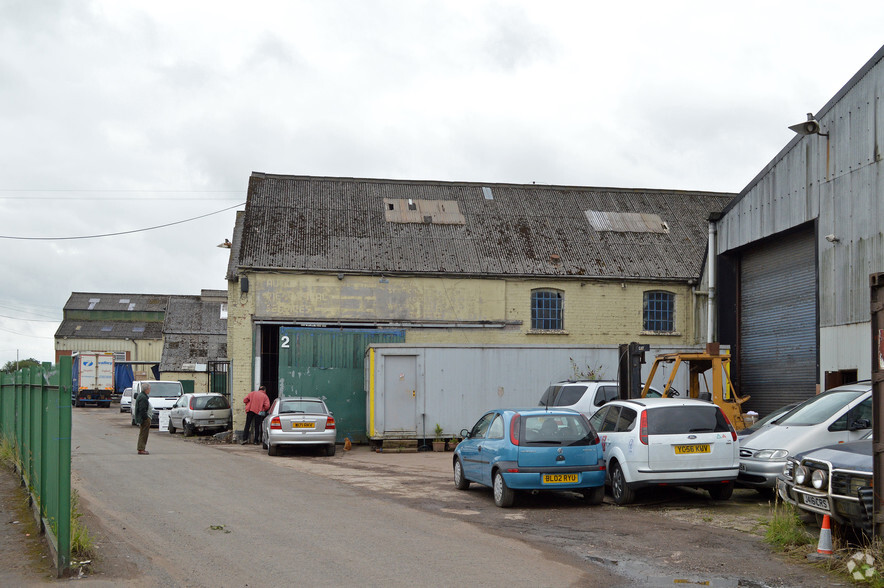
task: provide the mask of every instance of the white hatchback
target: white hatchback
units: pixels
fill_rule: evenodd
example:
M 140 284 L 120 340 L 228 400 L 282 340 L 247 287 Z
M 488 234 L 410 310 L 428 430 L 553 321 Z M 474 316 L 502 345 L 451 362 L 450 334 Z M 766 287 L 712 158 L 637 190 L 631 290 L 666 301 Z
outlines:
M 736 431 L 719 407 L 709 402 L 689 399 L 657 398 L 609 401 L 589 421 L 601 437 L 608 469 L 608 480 L 614 500 L 619 506 L 633 502 L 637 489 L 658 485 L 679 485 L 705 488 L 714 499 L 726 500 L 731 497 L 739 469 L 739 443 Z

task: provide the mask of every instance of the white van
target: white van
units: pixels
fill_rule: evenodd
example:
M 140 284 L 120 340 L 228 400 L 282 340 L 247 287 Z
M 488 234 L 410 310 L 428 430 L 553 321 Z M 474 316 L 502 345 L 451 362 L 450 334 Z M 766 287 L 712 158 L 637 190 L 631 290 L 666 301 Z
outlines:
M 159 410 L 170 410 L 177 400 L 183 393 L 183 387 L 180 381 L 175 381 L 143 380 L 133 382 L 133 387 L 131 409 L 132 415 L 131 424 L 135 426 L 135 409 L 136 401 L 143 388 L 147 385 L 150 385 L 149 402 L 152 412 L 151 426 L 159 426 Z

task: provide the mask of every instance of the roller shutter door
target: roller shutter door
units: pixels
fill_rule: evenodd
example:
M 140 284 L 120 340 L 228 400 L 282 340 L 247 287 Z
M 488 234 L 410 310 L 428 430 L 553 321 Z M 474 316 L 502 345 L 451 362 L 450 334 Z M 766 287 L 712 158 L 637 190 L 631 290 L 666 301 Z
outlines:
M 816 258 L 814 232 L 810 230 L 769 241 L 764 247 L 748 251 L 742 256 L 740 282 L 740 393 L 753 397 L 745 405 L 764 415 L 785 404 L 808 398 L 815 394 L 817 379 L 817 334 L 818 330 Z

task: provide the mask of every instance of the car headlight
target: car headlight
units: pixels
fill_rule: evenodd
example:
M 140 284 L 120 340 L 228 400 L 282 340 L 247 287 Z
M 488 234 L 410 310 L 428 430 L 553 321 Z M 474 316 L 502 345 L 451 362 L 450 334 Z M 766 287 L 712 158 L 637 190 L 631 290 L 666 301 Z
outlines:
M 774 460 L 782 460 L 788 457 L 789 453 L 787 450 L 781 449 L 768 449 L 756 452 L 753 457 L 757 459 Z
M 821 470 L 814 470 L 811 477 L 811 483 L 814 488 L 819 490 L 825 488 L 827 481 L 827 475 L 825 471 Z
M 802 485 L 806 482 L 808 474 L 808 470 L 805 466 L 799 465 L 795 470 L 794 479 L 796 484 Z

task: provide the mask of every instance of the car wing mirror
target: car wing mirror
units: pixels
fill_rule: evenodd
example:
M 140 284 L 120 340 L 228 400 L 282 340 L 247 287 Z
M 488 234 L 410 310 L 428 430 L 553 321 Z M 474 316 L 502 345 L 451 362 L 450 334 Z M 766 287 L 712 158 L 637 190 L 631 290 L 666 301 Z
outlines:
M 464 439 L 470 438 L 470 433 L 468 430 L 464 429 L 462 429 L 460 433 L 460 436 Z
M 869 419 L 861 418 L 855 420 L 851 423 L 850 430 L 859 430 L 871 428 L 871 423 Z

